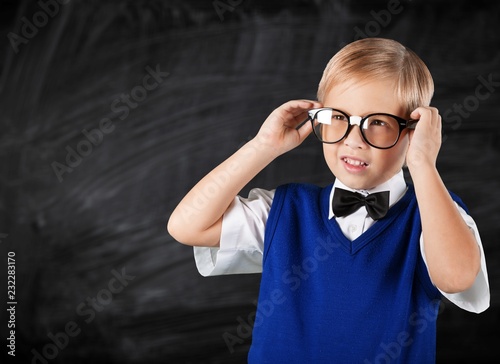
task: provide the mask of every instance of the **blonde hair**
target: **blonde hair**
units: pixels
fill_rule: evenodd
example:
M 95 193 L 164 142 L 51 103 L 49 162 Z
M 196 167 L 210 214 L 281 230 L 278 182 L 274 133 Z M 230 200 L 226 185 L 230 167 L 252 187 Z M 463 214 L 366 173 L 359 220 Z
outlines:
M 325 96 L 333 86 L 348 82 L 358 82 L 362 80 L 387 79 L 394 79 L 396 83 L 396 94 L 399 100 L 403 104 L 408 115 L 419 106 L 429 106 L 434 92 L 434 85 L 432 77 L 426 65 L 415 53 L 398 42 L 393 40 L 378 38 L 366 38 L 348 44 L 331 58 L 324 71 L 318 87 L 317 97 L 320 102 L 324 101 Z

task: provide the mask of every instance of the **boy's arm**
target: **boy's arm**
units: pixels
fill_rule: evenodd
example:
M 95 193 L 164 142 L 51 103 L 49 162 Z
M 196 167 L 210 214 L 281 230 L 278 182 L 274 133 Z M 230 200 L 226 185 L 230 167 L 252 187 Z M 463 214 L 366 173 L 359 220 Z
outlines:
M 458 211 L 436 168 L 436 161 L 441 143 L 441 118 L 436 108 L 430 107 L 419 107 L 409 116 L 414 119 L 420 119 L 414 131 L 410 131 L 410 143 L 407 155 L 407 163 L 414 185 L 421 217 L 425 253 L 430 276 L 434 284 L 442 291 L 449 293 L 455 293 L 463 291 L 472 286 L 480 268 L 480 250 L 474 237 Z
M 307 116 L 307 109 L 322 107 L 319 102 L 303 100 L 288 101 L 273 111 L 263 124 L 255 137 L 212 171 L 194 186 L 182 200 L 170 216 L 167 226 L 168 232 L 178 241 L 188 245 L 199 246 L 218 246 L 220 238 L 223 215 L 237 194 L 249 181 L 278 156 L 298 146 L 313 131 L 309 122 L 305 124 L 299 129 L 295 129 Z

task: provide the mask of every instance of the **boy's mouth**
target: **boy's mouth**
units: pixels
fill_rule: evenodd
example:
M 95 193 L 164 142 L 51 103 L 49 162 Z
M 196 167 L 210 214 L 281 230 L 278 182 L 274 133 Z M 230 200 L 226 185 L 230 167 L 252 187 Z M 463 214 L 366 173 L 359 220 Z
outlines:
M 343 157 L 342 159 L 346 164 L 357 167 L 365 167 L 369 165 L 365 162 L 360 160 L 347 157 Z

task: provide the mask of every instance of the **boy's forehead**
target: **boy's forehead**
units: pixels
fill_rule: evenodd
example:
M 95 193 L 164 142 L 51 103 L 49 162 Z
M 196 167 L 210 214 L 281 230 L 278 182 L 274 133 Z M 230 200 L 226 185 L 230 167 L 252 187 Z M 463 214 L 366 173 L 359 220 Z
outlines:
M 323 101 L 324 106 L 340 108 L 344 108 L 346 112 L 358 115 L 373 112 L 381 112 L 397 114 L 401 114 L 406 108 L 403 102 L 397 96 L 397 92 L 396 81 L 392 79 L 351 79 L 337 84 L 333 84 L 326 93 Z
M 393 78 L 388 78 L 366 77 L 358 76 L 343 80 L 339 82 L 332 83 L 332 85 L 326 93 L 326 97 L 330 93 L 340 94 L 351 91 L 363 90 L 368 91 L 372 89 L 380 89 L 390 93 L 395 91 L 397 85 L 397 81 Z

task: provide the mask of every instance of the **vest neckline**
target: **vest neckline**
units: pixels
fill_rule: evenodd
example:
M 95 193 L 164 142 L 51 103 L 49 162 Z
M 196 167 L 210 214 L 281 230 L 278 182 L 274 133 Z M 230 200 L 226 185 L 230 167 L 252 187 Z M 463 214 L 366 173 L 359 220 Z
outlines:
M 353 241 L 349 240 L 343 233 L 334 217 L 330 219 L 328 217 L 329 213 L 330 193 L 333 184 L 323 189 L 320 201 L 321 205 L 321 213 L 325 224 L 335 240 L 339 242 L 341 247 L 350 255 L 354 255 L 364 247 L 370 243 L 376 240 L 376 237 L 392 224 L 394 220 L 398 217 L 400 213 L 404 211 L 411 201 L 414 195 L 414 190 L 412 185 L 407 185 L 408 189 L 400 200 L 393 205 L 388 211 L 385 217 L 375 222 L 372 226 Z

